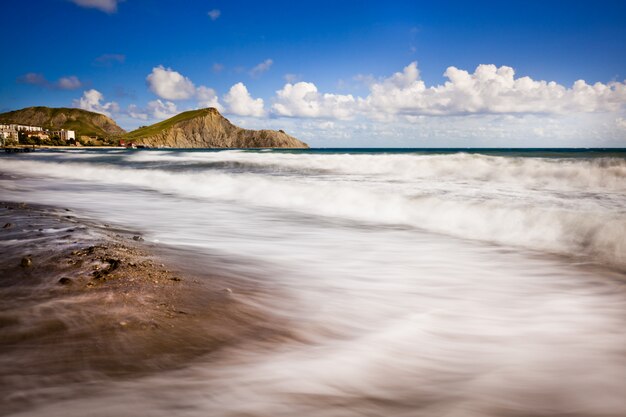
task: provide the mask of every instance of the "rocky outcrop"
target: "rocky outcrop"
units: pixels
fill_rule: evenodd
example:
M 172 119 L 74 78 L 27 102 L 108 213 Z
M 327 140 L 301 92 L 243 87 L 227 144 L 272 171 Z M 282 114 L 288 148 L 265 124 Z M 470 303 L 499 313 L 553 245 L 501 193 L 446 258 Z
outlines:
M 183 148 L 308 148 L 307 144 L 287 134 L 283 131 L 265 130 L 251 130 L 238 127 L 234 125 L 214 108 L 206 108 L 182 113 L 172 118 L 148 127 L 141 128 L 126 135 L 127 140 L 154 147 L 161 146 Z
M 103 137 L 117 136 L 126 133 L 123 129 L 117 125 L 115 121 L 103 114 L 88 111 L 80 109 L 72 108 L 27 107 L 23 109 L 0 114 L 0 122 L 5 123 L 11 123 L 35 126 L 40 126 L 48 129 L 55 130 L 61 129 L 74 130 L 80 135 L 91 135 Z

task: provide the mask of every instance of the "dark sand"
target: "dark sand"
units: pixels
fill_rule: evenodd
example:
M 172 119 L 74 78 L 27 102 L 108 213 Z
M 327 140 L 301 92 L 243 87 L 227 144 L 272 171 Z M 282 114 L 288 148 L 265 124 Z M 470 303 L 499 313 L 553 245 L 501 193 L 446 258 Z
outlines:
M 0 405 L 0 414 L 22 411 L 34 405 L 62 399 L 72 392 L 98 389 L 99 381 L 123 378 L 133 378 L 182 366 L 199 357 L 218 360 L 221 349 L 249 340 L 279 342 L 287 336 L 286 326 L 274 317 L 267 317 L 246 301 L 261 289 L 241 281 L 193 269 L 193 255 L 174 248 L 163 248 L 144 243 L 138 234 L 80 220 L 69 210 L 12 203 L 0 203 Z

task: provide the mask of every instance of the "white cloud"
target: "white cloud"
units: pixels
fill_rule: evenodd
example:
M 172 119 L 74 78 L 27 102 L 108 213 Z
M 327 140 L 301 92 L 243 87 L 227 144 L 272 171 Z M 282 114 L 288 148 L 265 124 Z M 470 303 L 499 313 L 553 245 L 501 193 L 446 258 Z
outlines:
M 146 120 L 148 119 L 148 115 L 144 110 L 139 108 L 136 104 L 132 104 L 128 106 L 127 113 L 131 118 L 142 120 Z
M 219 102 L 218 96 L 214 89 L 202 85 L 196 87 L 192 81 L 178 72 L 160 65 L 160 66 L 153 68 L 152 72 L 147 76 L 146 81 L 151 91 L 161 98 L 167 100 L 182 100 L 196 98 L 198 106 L 203 107 L 215 107 L 220 112 L 225 109 Z M 258 107 L 259 100 L 261 104 L 261 112 L 263 105 L 263 99 L 253 100 L 248 94 L 248 102 L 238 87 L 233 91 L 233 95 L 229 97 L 233 104 L 232 107 L 236 111 L 250 112 L 247 114 L 259 114 Z M 157 102 L 164 106 L 169 103 L 158 100 L 151 103 L 155 106 Z M 159 110 L 159 114 L 170 113 L 170 110 Z M 149 109 L 149 113 L 155 114 L 155 109 Z M 247 94 L 247 89 L 242 85 Z
M 217 109 L 217 110 L 221 112 L 223 111 L 223 107 L 220 103 L 217 95 L 214 89 L 203 86 L 198 87 L 196 95 L 197 95 L 198 103 L 199 107 L 213 107 Z
M 217 20 L 220 16 L 221 15 L 221 11 L 218 9 L 213 9 L 207 13 L 210 19 L 213 21 Z
M 151 73 L 147 76 L 146 80 L 147 84 L 151 91 L 161 98 L 168 100 L 178 100 L 191 98 L 196 92 L 194 84 L 186 77 L 175 71 L 170 68 L 166 68 L 161 65 L 154 67 Z
M 147 110 L 150 115 L 154 118 L 159 119 L 166 119 L 174 116 L 179 113 L 176 104 L 170 101 L 163 101 L 159 99 L 148 102 Z
M 626 118 L 622 117 L 620 117 L 616 119 L 615 122 L 618 128 L 625 130 L 626 130 Z
M 563 114 L 578 112 L 616 111 L 626 103 L 626 84 L 616 83 L 587 85 L 583 80 L 576 81 L 570 89 L 555 82 L 536 81 L 528 77 L 515 78 L 514 68 L 503 66 L 498 68 L 494 65 L 478 65 L 473 74 L 450 66 L 444 74 L 449 80 L 442 85 L 427 87 L 419 77 L 416 63 L 414 62 L 391 77 L 370 86 L 370 95 L 363 100 L 362 104 L 371 111 L 399 114 L 447 115 L 454 114 L 514 114 L 518 113 L 555 114 Z
M 98 91 L 94 89 L 85 90 L 82 97 L 73 101 L 74 106 L 82 109 L 107 115 L 107 116 L 111 116 L 111 114 L 119 112 L 119 105 L 115 102 L 110 102 L 102 103 L 104 96 Z
M 150 120 L 151 121 L 160 121 L 177 115 L 179 112 L 175 103 L 170 101 L 163 101 L 157 98 L 156 100 L 150 101 L 145 108 L 141 108 L 134 104 L 129 105 L 125 113 L 132 118 L 144 121 Z
M 249 116 L 260 117 L 265 116 L 264 103 L 262 98 L 253 99 L 250 95 L 246 87 L 243 83 L 239 82 L 231 87 L 228 93 L 224 95 L 223 99 L 226 104 L 226 109 L 228 113 L 230 113 L 241 116 Z
M 106 13 L 113 13 L 117 11 L 117 4 L 124 0 L 70 0 L 75 4 L 81 7 L 90 8 L 94 8 L 102 11 Z
M 318 92 L 317 88 L 313 83 L 303 82 L 299 82 L 295 84 L 286 84 L 282 89 L 277 91 L 275 102 L 272 108 L 275 114 L 282 116 L 297 117 L 328 117 L 340 119 L 349 119 L 355 115 L 356 107 L 356 99 L 351 95 L 323 94 Z
M 214 63 L 212 67 L 213 72 L 217 73 L 221 72 L 224 68 L 224 65 L 219 63 Z
M 269 70 L 273 64 L 273 60 L 271 59 L 267 59 L 265 60 L 254 67 L 249 72 L 252 77 L 256 77 Z
M 277 115 L 304 117 L 322 117 L 349 118 L 360 114 L 375 120 L 394 120 L 400 117 L 422 116 L 442 116 L 472 114 L 560 114 L 606 112 L 618 112 L 626 107 L 626 84 L 618 82 L 588 84 L 581 79 L 568 88 L 555 82 L 537 81 L 527 77 L 515 78 L 514 70 L 508 66 L 479 65 L 473 74 L 450 66 L 444 74 L 449 80 L 442 85 L 427 87 L 420 77 L 417 64 L 413 62 L 388 78 L 380 80 L 368 79 L 369 96 L 355 98 L 351 95 L 321 94 L 313 83 L 286 84 L 277 94 L 272 109 Z

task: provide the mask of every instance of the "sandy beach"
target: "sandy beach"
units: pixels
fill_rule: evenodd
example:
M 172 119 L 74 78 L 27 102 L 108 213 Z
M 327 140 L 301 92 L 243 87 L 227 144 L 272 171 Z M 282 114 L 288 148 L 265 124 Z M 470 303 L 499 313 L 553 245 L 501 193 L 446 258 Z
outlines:
M 0 296 L 3 301 L 0 313 L 0 415 L 10 414 L 38 404 L 61 400 L 76 393 L 96 390 L 103 381 L 134 378 L 177 368 L 200 356 L 217 355 L 221 348 L 243 342 L 247 339 L 278 341 L 286 334 L 277 331 L 276 322 L 244 303 L 246 295 L 259 290 L 210 273 L 193 272 L 189 265 L 184 269 L 172 259 L 185 259 L 185 255 L 144 243 L 140 234 L 105 225 L 81 221 L 71 210 L 18 203 L 0 203 L 0 243 L 3 255 L 0 259 Z

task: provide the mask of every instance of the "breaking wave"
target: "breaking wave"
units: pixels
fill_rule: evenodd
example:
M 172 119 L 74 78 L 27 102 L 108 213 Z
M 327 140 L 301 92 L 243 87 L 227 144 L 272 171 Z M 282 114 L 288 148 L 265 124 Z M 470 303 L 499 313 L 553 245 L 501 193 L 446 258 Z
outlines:
M 376 224 L 403 225 L 462 238 L 473 239 L 579 257 L 623 267 L 626 262 L 626 160 L 617 158 L 563 159 L 539 158 L 516 158 L 463 154 L 440 155 L 305 155 L 229 151 L 225 152 L 140 152 L 125 156 L 121 165 L 108 158 L 100 164 L 84 163 L 72 156 L 72 161 L 3 161 L 8 172 L 139 187 L 187 198 L 228 201 L 246 205 L 267 207 L 310 215 Z

